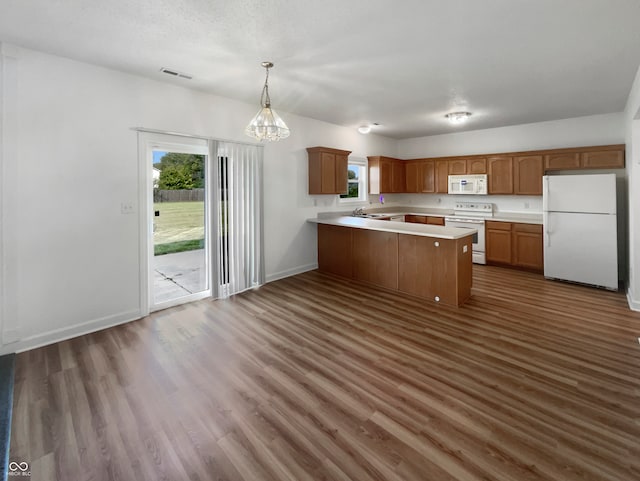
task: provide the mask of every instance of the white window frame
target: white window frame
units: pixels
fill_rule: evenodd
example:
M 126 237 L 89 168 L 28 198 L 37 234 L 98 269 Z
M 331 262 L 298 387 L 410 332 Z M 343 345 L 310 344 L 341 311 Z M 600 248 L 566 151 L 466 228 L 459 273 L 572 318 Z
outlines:
M 359 204 L 368 203 L 368 161 L 364 158 L 348 158 L 348 165 L 354 165 L 359 167 L 361 171 L 358 181 L 358 189 L 359 195 L 357 198 L 353 197 L 351 198 L 347 197 L 343 198 L 339 195 L 339 204 Z

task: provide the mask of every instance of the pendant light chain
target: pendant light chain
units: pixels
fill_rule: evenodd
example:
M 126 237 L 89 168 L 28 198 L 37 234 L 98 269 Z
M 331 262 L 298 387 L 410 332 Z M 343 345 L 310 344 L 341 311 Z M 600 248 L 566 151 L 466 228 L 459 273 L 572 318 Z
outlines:
M 264 85 L 261 97 L 261 105 L 264 107 L 269 108 L 270 106 L 270 99 L 268 87 L 269 70 L 270 66 L 265 66 L 266 72 L 265 84 Z M 266 98 L 266 103 L 265 101 Z

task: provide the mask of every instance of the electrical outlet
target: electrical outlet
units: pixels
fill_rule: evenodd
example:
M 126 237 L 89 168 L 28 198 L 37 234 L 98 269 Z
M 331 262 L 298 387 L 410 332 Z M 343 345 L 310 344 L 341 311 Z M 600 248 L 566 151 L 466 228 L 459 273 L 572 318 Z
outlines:
M 525 202 L 524 204 L 524 208 L 527 209 L 531 208 L 530 207 L 530 203 L 529 202 Z
M 134 206 L 133 202 L 122 202 L 121 205 L 121 214 L 130 214 L 134 213 Z

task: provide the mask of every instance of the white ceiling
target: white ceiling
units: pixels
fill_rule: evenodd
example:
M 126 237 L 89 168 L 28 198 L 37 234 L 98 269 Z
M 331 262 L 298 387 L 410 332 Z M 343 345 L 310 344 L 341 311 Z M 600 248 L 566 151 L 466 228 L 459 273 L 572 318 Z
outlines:
M 381 123 L 373 131 L 396 139 L 622 111 L 640 62 L 640 0 L 329 0 L 111 0 L 100 2 L 81 0 L 2 0 L 0 7 L 0 40 L 253 103 L 258 104 L 265 73 L 259 62 L 269 59 L 276 64 L 269 77 L 273 108 L 354 128 L 369 121 Z M 448 124 L 443 115 L 454 110 L 469 110 L 474 114 L 466 125 L 455 127 Z M 163 66 L 193 75 L 193 80 L 175 79 L 159 72 Z

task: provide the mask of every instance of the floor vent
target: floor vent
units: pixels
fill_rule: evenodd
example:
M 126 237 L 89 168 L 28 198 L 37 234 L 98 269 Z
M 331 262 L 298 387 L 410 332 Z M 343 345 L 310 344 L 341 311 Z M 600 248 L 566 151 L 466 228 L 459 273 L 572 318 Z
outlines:
M 173 69 L 165 68 L 164 67 L 159 70 L 163 73 L 173 76 L 186 79 L 191 80 L 193 77 L 184 73 L 179 72 Z

